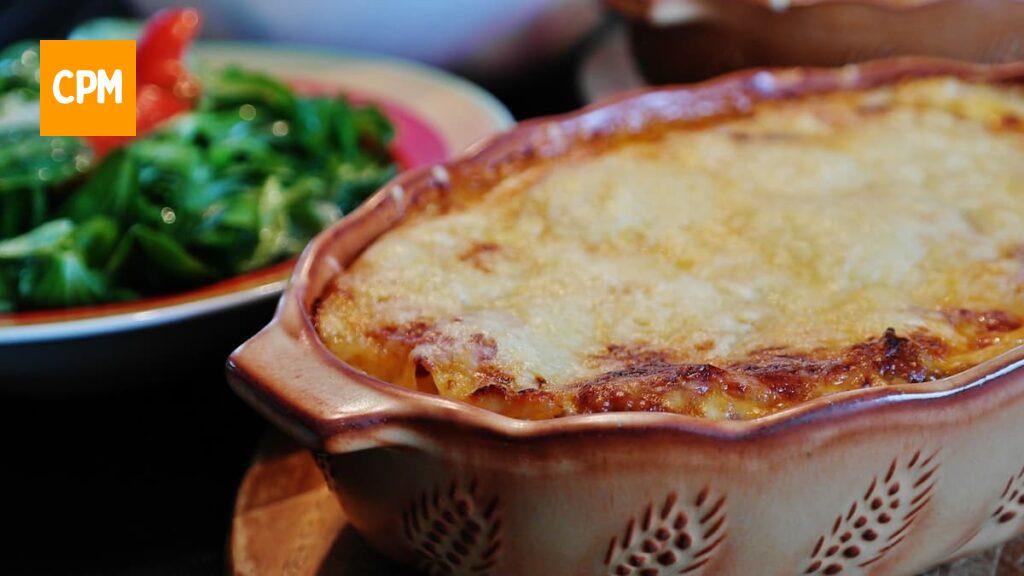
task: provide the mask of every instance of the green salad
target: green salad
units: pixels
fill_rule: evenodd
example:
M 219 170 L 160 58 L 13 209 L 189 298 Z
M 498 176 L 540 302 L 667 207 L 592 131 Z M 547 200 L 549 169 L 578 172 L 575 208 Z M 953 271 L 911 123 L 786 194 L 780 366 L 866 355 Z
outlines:
M 0 312 L 86 305 L 131 299 L 196 287 L 273 264 L 297 254 L 314 235 L 349 211 L 395 174 L 397 168 L 388 151 L 394 128 L 377 107 L 355 105 L 343 97 L 304 97 L 271 76 L 232 67 L 198 73 L 202 90 L 192 109 L 99 158 L 85 140 L 69 137 L 40 137 L 32 113 L 38 109 L 38 44 L 15 45 L 0 53 Z

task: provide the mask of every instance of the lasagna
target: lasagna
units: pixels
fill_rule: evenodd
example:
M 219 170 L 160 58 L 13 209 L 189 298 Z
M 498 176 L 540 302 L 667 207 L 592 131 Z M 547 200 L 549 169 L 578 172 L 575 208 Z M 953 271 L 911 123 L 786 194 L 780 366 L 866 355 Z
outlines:
M 512 417 L 536 419 L 610 411 L 665 411 L 713 419 L 752 419 L 822 396 L 857 389 L 929 381 L 958 373 L 1024 342 L 1024 90 L 936 76 L 863 91 L 845 91 L 756 104 L 745 113 L 694 124 L 673 125 L 597 145 L 582 145 L 566 154 L 509 171 L 487 187 L 462 193 L 455 187 L 442 198 L 416 206 L 400 223 L 373 243 L 334 280 L 315 306 L 316 329 L 325 345 L 342 360 L 383 381 L 471 403 Z

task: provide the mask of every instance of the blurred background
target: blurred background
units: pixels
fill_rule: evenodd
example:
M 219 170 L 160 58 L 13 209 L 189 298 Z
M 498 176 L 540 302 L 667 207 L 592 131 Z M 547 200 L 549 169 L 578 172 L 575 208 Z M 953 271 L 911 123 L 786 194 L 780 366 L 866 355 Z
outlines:
M 407 58 L 446 68 L 481 82 L 509 106 L 519 118 L 570 110 L 577 102 L 574 85 L 575 63 L 601 30 L 609 26 L 609 20 L 598 0 L 524 0 L 484 2 L 477 0 L 453 0 L 442 2 L 421 2 L 410 0 L 380 0 L 283 2 L 276 0 L 200 0 L 186 3 L 163 0 L 5 0 L 0 3 L 0 45 L 6 46 L 19 39 L 62 39 L 78 25 L 93 18 L 146 16 L 163 7 L 187 5 L 199 8 L 204 16 L 203 37 L 213 39 L 242 39 L 333 48 Z M 520 85 L 523 80 L 548 90 L 541 98 L 537 92 Z

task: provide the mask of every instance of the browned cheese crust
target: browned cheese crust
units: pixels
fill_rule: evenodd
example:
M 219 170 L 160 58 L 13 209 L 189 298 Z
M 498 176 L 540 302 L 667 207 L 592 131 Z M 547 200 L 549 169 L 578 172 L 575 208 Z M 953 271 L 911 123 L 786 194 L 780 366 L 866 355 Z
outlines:
M 375 242 L 335 280 L 315 311 L 318 334 L 342 360 L 382 380 L 468 402 L 511 416 L 533 419 L 609 411 L 666 411 L 717 419 L 747 419 L 766 415 L 827 394 L 863 388 L 932 380 L 954 374 L 1017 346 L 1024 338 L 1024 98 L 1020 88 L 977 84 L 939 76 L 861 92 L 845 92 L 758 104 L 747 114 L 579 149 L 507 174 L 495 186 L 424 205 Z

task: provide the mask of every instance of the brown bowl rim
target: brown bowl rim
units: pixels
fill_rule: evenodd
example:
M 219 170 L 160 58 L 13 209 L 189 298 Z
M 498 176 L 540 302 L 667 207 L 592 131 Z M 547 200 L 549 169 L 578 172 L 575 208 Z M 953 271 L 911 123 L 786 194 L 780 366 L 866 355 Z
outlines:
M 744 442 L 824 421 L 833 422 L 894 405 L 944 405 L 962 395 L 974 395 L 1018 380 L 1000 377 L 1024 365 L 1024 344 L 959 373 L 936 381 L 856 390 L 823 396 L 763 417 L 740 421 L 716 420 L 664 412 L 622 412 L 574 415 L 544 420 L 518 420 L 453 399 L 409 389 L 377 379 L 349 366 L 329 352 L 316 333 L 309 308 L 316 297 L 309 292 L 310 274 L 328 258 L 338 267 L 328 249 L 343 237 L 357 236 L 360 252 L 396 223 L 377 230 L 371 224 L 391 211 L 398 220 L 416 199 L 449 185 L 451 174 L 494 179 L 515 163 L 558 156 L 573 144 L 671 122 L 690 122 L 734 115 L 754 103 L 837 91 L 867 89 L 920 77 L 947 76 L 987 83 L 1024 83 L 1024 63 L 983 65 L 931 58 L 905 57 L 834 68 L 760 68 L 737 72 L 697 84 L 656 87 L 628 92 L 566 114 L 531 120 L 482 141 L 461 156 L 440 164 L 403 173 L 381 188 L 364 205 L 315 238 L 301 256 L 271 323 L 230 355 L 227 365 L 229 383 L 240 395 L 271 420 L 310 445 L 338 452 L 356 448 L 342 441 L 345 436 L 373 436 L 377 445 L 385 432 L 432 429 L 441 426 L 506 442 L 536 441 L 583 434 L 627 434 L 660 431 L 720 441 Z M 267 375 L 253 341 L 276 338 L 294 348 L 297 365 L 289 368 L 293 381 Z M 309 367 L 331 376 L 332 382 L 312 385 Z M 358 399 L 351 410 L 341 404 L 353 397 Z
M 790 10 L 828 5 L 835 6 L 861 6 L 889 12 L 909 12 L 942 4 L 973 3 L 974 0 L 791 0 L 783 7 L 776 7 L 773 0 L 716 0 L 720 2 L 741 2 L 779 14 L 784 14 Z M 606 5 L 616 12 L 631 19 L 644 20 L 651 24 L 659 24 L 654 17 L 654 9 L 657 4 L 669 3 L 665 0 L 604 0 Z M 1020 4 L 1023 0 L 1000 0 L 1007 4 Z

